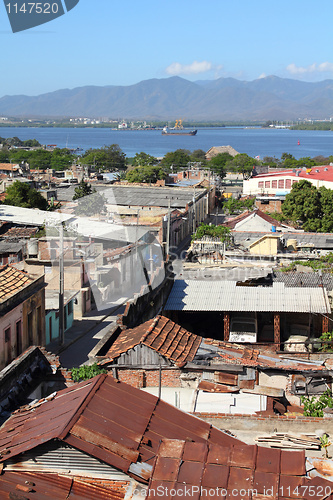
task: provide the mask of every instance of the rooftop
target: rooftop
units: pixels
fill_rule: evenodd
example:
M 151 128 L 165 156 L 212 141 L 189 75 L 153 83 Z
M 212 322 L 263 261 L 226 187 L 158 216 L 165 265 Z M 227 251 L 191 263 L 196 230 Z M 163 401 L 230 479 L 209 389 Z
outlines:
M 273 283 L 273 286 L 237 286 L 237 281 L 176 280 L 164 307 L 165 311 L 217 311 L 270 312 L 318 313 L 326 314 L 331 312 L 326 290 L 320 287 L 314 288 L 285 287 L 283 283 Z
M 164 316 L 157 316 L 157 317 L 142 324 L 135 328 L 123 331 L 110 348 L 106 356 L 109 362 L 138 345 L 144 345 L 151 348 L 171 361 L 177 366 L 182 366 L 187 362 L 192 361 L 201 342 L 202 338 L 188 331 Z
M 315 166 L 310 169 L 304 168 L 297 168 L 290 170 L 285 169 L 273 173 L 263 174 L 258 174 L 254 179 L 262 180 L 269 179 L 277 177 L 289 177 L 308 180 L 314 179 L 315 180 L 320 180 L 333 182 L 333 165 L 325 165 L 323 166 Z
M 25 271 L 20 271 L 13 266 L 8 264 L 0 267 L 0 301 L 2 302 L 8 299 L 27 286 L 33 282 L 33 280 Z
M 67 389 L 55 393 L 33 405 L 23 407 L 15 412 L 5 423 L 0 430 L 0 462 L 3 462 L 49 441 L 57 439 L 93 456 L 126 473 L 131 474 L 132 469 L 131 465 L 139 461 L 151 463 L 157 451 L 161 438 L 173 438 L 203 442 L 208 441 L 227 446 L 231 443 L 240 443 L 237 439 L 201 420 L 185 413 L 151 395 L 119 381 L 110 376 L 103 374 L 87 381 L 76 384 Z
M 263 448 L 256 445 L 237 444 L 226 447 L 214 444 L 187 442 L 180 440 L 163 439 L 155 459 L 147 497 L 157 498 L 160 491 L 165 492 L 172 490 L 177 492 L 176 498 L 187 497 L 197 500 L 202 500 L 210 498 L 251 498 L 251 490 L 253 499 L 257 497 L 263 499 L 284 498 L 288 497 L 288 489 L 307 491 L 309 487 L 314 491 L 319 485 L 323 488 L 327 487 L 327 493 L 333 489 L 333 484 L 325 479 L 319 478 L 312 479 L 306 478 L 305 459 L 304 452 L 292 452 L 284 450 Z

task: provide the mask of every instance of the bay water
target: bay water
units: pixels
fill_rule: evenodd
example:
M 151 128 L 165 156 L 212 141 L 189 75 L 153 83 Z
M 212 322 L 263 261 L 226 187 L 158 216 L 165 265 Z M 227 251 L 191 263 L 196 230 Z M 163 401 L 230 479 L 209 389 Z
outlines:
M 56 145 L 60 148 L 68 147 L 73 149 L 80 148 L 84 151 L 90 148 L 98 148 L 114 144 L 118 144 L 127 157 L 132 157 L 137 153 L 144 152 L 160 158 L 166 153 L 181 148 L 193 151 L 199 149 L 207 151 L 213 146 L 232 146 L 238 153 L 246 153 L 253 157 L 259 156 L 261 160 L 266 156 L 280 158 L 282 154 L 286 152 L 292 154 L 295 158 L 333 155 L 333 132 L 304 130 L 300 131 L 285 129 L 270 129 L 255 127 L 229 127 L 199 128 L 196 136 L 168 136 L 162 135 L 161 130 L 119 130 L 104 128 L 62 128 L 6 127 L 0 127 L 0 137 L 8 138 L 15 136 L 22 140 L 36 139 L 43 145 Z

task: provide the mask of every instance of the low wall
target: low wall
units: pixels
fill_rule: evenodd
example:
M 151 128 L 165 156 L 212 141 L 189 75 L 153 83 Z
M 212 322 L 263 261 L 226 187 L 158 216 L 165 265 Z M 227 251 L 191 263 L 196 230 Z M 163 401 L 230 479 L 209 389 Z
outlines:
M 288 433 L 313 433 L 319 429 L 330 435 L 333 435 L 333 417 L 325 417 L 321 418 L 317 417 L 290 416 L 278 415 L 266 417 L 253 415 L 233 414 L 209 413 L 193 413 L 199 418 L 210 423 L 219 429 L 232 431 L 249 431 L 267 433 L 283 432 Z

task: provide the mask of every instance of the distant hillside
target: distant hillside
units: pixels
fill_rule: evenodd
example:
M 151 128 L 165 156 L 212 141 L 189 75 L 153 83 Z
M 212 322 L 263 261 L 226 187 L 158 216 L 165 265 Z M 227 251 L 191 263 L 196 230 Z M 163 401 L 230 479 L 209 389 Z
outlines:
M 0 115 L 11 116 L 84 116 L 91 117 L 104 116 L 112 118 L 171 120 L 178 118 L 189 120 L 223 120 L 228 121 L 251 120 L 295 120 L 309 117 L 320 119 L 328 118 L 333 115 L 333 80 L 312 83 L 270 76 L 249 82 L 228 78 L 222 78 L 212 81 L 203 81 L 193 82 L 177 77 L 146 80 L 131 86 L 107 86 L 103 87 L 91 86 L 80 87 L 71 90 L 65 89 L 33 97 L 23 95 L 0 97 Z

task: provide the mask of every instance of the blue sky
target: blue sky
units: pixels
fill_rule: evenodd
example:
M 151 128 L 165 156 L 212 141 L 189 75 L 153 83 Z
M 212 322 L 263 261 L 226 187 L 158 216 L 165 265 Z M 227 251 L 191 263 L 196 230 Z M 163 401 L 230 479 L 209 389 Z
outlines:
M 313 0 L 294 0 L 274 2 L 269 0 L 163 0 L 80 0 L 77 6 L 65 15 L 46 24 L 23 32 L 12 34 L 4 3 L 0 1 L 0 40 L 1 52 L 0 96 L 19 94 L 35 95 L 60 89 L 89 85 L 130 85 L 149 78 L 163 78 L 176 75 L 192 80 L 232 77 L 244 80 L 253 80 L 262 76 L 274 75 L 310 81 L 318 81 L 333 77 L 332 25 L 333 15 L 332 1 L 322 0 L 316 4 Z

